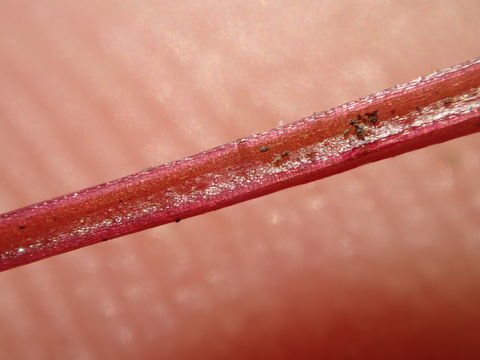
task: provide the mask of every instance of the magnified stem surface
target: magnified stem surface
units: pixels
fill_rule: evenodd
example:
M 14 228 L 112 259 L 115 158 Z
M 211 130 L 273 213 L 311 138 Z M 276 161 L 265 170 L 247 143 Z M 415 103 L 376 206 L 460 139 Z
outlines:
M 315 113 L 299 121 L 221 146 L 185 159 L 145 170 L 133 175 L 26 207 L 0 215 L 0 270 L 4 270 L 95 243 L 163 224 L 179 220 L 345 171 L 358 166 L 461 136 L 480 131 L 480 58 L 394 87 L 320 113 Z

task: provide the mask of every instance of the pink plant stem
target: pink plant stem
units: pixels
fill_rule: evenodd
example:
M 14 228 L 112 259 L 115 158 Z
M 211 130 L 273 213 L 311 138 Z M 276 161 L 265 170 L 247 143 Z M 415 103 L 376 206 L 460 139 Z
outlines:
M 241 139 L 182 160 L 146 170 L 130 176 L 0 215 L 0 270 L 8 269 L 105 240 L 197 215 L 280 190 L 342 172 L 364 164 L 479 131 L 480 127 L 480 58 L 468 62 L 360 99 L 321 113 L 316 113 L 304 119 L 245 139 Z

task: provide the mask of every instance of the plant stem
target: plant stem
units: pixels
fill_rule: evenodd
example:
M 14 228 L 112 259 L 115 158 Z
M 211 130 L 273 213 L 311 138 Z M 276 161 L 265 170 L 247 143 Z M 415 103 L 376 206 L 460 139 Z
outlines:
M 358 166 L 461 136 L 480 131 L 480 58 L 468 62 L 360 99 L 335 108 L 245 139 L 241 139 L 182 160 L 146 170 L 130 176 L 0 215 L 0 270 L 8 269 L 105 240 L 197 215 L 280 190 L 342 172 Z

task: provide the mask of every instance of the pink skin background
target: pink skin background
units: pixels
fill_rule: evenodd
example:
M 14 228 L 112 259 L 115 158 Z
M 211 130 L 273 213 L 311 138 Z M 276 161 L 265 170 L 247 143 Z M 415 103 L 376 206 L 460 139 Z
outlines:
M 480 323 L 480 136 L 472 135 L 208 214 L 106 242 L 0 274 L 0 359 L 88 359 L 345 358 L 472 357 L 478 356 Z M 413 78 L 480 55 L 479 1 L 174 1 L 51 1 L 3 0 L 0 7 L 0 213 L 99 183 L 286 123 Z

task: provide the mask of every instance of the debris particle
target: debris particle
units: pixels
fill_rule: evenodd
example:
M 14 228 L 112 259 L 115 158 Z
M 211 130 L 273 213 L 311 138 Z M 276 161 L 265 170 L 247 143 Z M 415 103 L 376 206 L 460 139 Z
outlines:
M 359 123 L 355 125 L 355 129 L 356 129 L 355 133 L 357 136 L 358 137 L 363 140 L 365 138 L 366 128 L 365 124 L 361 123 Z
M 444 103 L 445 106 L 448 106 L 452 104 L 453 100 L 450 96 L 449 98 L 444 99 L 443 103 Z
M 176 219 L 175 222 L 178 223 L 182 220 L 180 219 Z
M 22 230 L 26 228 L 26 226 L 22 226 L 24 225 L 20 226 L 19 225 L 18 229 Z
M 275 163 L 280 162 L 282 160 L 282 156 L 280 155 L 276 155 L 273 160 Z
M 372 112 L 368 112 L 364 114 L 367 116 L 367 122 L 368 122 L 373 125 L 377 123 L 378 121 L 378 110 L 376 110 Z
M 260 149 L 260 152 L 266 152 L 270 150 L 270 148 L 266 146 L 262 146 Z
M 358 120 L 362 118 L 359 116 L 357 116 L 357 119 L 354 119 L 347 122 L 355 128 L 355 133 L 358 138 L 362 140 L 365 138 L 366 129 L 366 125 L 362 122 Z

